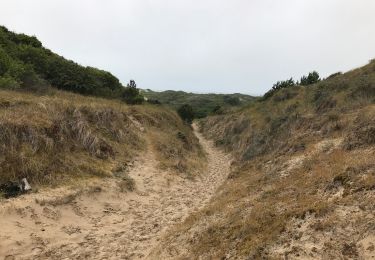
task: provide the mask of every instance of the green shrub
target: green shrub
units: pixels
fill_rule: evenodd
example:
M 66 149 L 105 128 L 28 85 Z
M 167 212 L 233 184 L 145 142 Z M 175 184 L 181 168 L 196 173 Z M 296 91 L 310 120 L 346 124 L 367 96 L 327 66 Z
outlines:
M 10 57 L 7 54 L 4 49 L 0 47 L 0 76 L 4 75 L 9 69 L 9 68 L 11 61 Z
M 318 72 L 314 71 L 308 74 L 308 76 L 302 76 L 301 80 L 300 81 L 300 85 L 305 86 L 311 85 L 317 83 L 321 80 L 319 75 Z
M 147 103 L 157 105 L 161 105 L 162 104 L 159 100 L 155 99 L 147 99 Z
M 130 80 L 130 82 L 127 86 L 123 91 L 123 100 L 128 104 L 141 104 L 144 102 L 144 98 L 140 93 L 139 89 L 138 89 L 134 80 Z
M 229 96 L 227 96 L 227 95 L 223 97 L 225 103 L 226 103 L 232 106 L 236 106 L 240 105 L 240 101 L 239 97 Z
M 0 77 L 0 89 L 9 89 L 13 90 L 21 88 L 20 87 L 20 83 L 16 80 L 13 78 L 9 76 L 3 76 L 5 77 Z
M 18 82 L 25 88 L 30 89 L 39 86 L 39 87 L 48 85 L 60 89 L 87 95 L 92 95 L 113 98 L 122 98 L 123 87 L 117 78 L 108 72 L 91 67 L 85 67 L 56 54 L 43 47 L 40 41 L 35 37 L 11 32 L 4 27 L 0 25 L 0 78 L 6 74 Z M 141 99 L 136 99 L 138 103 Z M 32 86 L 28 86 L 31 82 Z
M 216 105 L 212 111 L 212 115 L 213 114 L 219 115 L 224 113 L 224 112 L 223 108 L 219 105 L 217 105 L 217 107 Z
M 179 115 L 182 119 L 184 121 L 190 124 L 191 124 L 194 118 L 194 112 L 192 106 L 185 104 L 186 105 L 182 105 L 177 111 Z
M 228 108 L 243 106 L 242 107 L 255 101 L 255 98 L 251 96 L 243 94 L 215 94 L 211 93 L 205 94 L 189 93 L 181 91 L 171 91 L 171 90 L 159 92 L 148 90 L 143 90 L 142 94 L 150 100 L 158 100 L 159 102 L 176 110 L 185 104 L 191 105 L 194 111 L 194 118 L 203 118 L 209 115 L 214 113 L 215 107 L 220 106 L 224 112 Z
M 293 79 L 293 78 L 288 79 L 290 80 L 280 81 L 279 81 L 273 85 L 272 89 L 265 93 L 262 99 L 262 100 L 266 100 L 271 97 L 278 91 L 282 89 L 291 87 L 296 85 L 296 84 Z

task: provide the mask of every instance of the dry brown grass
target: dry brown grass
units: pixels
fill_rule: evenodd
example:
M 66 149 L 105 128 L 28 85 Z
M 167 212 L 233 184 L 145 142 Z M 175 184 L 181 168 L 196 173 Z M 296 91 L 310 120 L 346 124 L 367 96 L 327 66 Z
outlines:
M 173 145 L 179 149 L 174 158 L 170 158 L 163 149 L 157 150 L 157 155 L 161 162 L 168 167 L 175 168 L 177 159 L 185 163 L 184 171 L 193 171 L 196 165 L 188 163 L 188 159 L 193 157 L 201 152 L 198 142 L 191 132 L 190 128 L 184 125 L 177 115 L 172 111 L 162 107 L 148 105 L 142 106 L 127 106 L 119 101 L 88 97 L 57 91 L 54 95 L 42 96 L 11 91 L 0 91 L 0 182 L 15 181 L 25 176 L 33 185 L 52 185 L 63 182 L 68 182 L 80 177 L 110 177 L 118 166 L 133 160 L 137 155 L 147 150 L 148 139 L 152 136 L 152 143 L 157 143 L 166 147 Z M 187 137 L 188 145 L 177 137 L 177 132 L 184 132 Z
M 278 172 L 261 170 L 256 169 L 263 164 L 261 158 L 238 168 L 219 193 L 206 208 L 190 217 L 166 238 L 164 246 L 168 249 L 168 244 L 178 239 L 183 234 L 193 239 L 182 242 L 189 252 L 188 256 L 192 258 L 204 257 L 218 259 L 228 255 L 252 259 L 277 257 L 272 253 L 272 246 L 280 244 L 287 244 L 288 239 L 298 239 L 299 233 L 293 229 L 288 229 L 288 225 L 296 219 L 303 222 L 311 215 L 317 220 L 312 223 L 310 229 L 316 232 L 330 232 L 331 237 L 335 238 L 337 243 L 349 240 L 351 235 L 360 232 L 365 232 L 368 227 L 364 216 L 374 211 L 371 201 L 374 197 L 364 197 L 360 195 L 366 192 L 374 192 L 375 165 L 370 161 L 375 155 L 375 151 L 359 150 L 351 152 L 339 148 L 328 154 L 317 154 L 311 167 L 307 169 L 302 166 L 294 169 L 285 177 L 281 177 Z M 345 220 L 339 218 L 335 211 L 340 205 L 347 208 L 359 206 L 363 208 L 362 217 L 357 218 L 353 229 L 343 234 L 339 227 Z M 340 188 L 344 189 L 343 195 L 331 200 Z M 345 181 L 337 183 L 337 177 L 342 175 L 349 176 Z M 322 257 L 322 251 L 316 253 L 314 257 Z M 331 249 L 336 253 L 341 247 Z M 297 249 L 296 254 L 301 254 Z M 273 167 L 279 167 L 276 163 Z M 349 214 L 347 218 L 352 220 Z M 288 160 L 287 156 L 282 159 Z
M 135 181 L 129 175 L 125 174 L 126 175 L 122 176 L 120 182 L 119 181 L 118 186 L 120 190 L 120 192 L 134 191 L 136 187 Z
M 170 131 L 169 129 L 164 129 L 164 131 L 154 131 L 150 134 L 150 138 L 153 149 L 156 151 L 156 155 L 159 162 L 159 167 L 162 169 L 172 169 L 185 175 L 185 177 L 194 177 L 200 169 L 201 170 L 205 164 L 205 155 L 198 144 L 198 143 L 189 126 L 181 126 L 184 138 L 180 137 L 181 132 Z
M 208 206 L 190 217 L 181 225 L 167 236 L 163 245 L 169 250 L 184 252 L 187 258 L 226 259 L 232 257 L 247 259 L 279 259 L 284 257 L 334 259 L 346 257 L 356 250 L 357 242 L 375 232 L 375 227 L 368 222 L 374 217 L 375 181 L 374 147 L 375 107 L 375 77 L 374 62 L 366 67 L 341 75 L 307 88 L 296 88 L 291 95 L 284 93 L 279 93 L 271 100 L 255 103 L 237 112 L 210 117 L 201 122 L 201 128 L 204 134 L 215 141 L 217 145 L 233 153 L 237 159 L 228 180 Z M 303 236 L 308 243 L 304 244 L 299 240 Z M 359 91 L 367 91 L 367 95 L 361 95 Z M 180 248 L 174 248 L 177 240 Z

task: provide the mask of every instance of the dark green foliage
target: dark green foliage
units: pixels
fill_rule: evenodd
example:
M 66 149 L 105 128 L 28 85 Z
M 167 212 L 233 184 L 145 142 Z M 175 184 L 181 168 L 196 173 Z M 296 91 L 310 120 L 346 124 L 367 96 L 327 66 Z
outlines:
M 290 80 L 280 81 L 279 81 L 273 85 L 272 89 L 265 93 L 262 100 L 265 100 L 271 97 L 278 91 L 281 89 L 288 88 L 296 85 L 296 84 L 293 79 L 293 78 L 288 79 Z
M 235 96 L 233 96 L 225 95 L 223 98 L 225 103 L 226 103 L 232 106 L 236 106 L 240 105 L 240 101 L 239 97 Z
M 9 69 L 10 65 L 10 58 L 7 54 L 4 49 L 0 47 L 0 75 L 4 75 Z
M 143 90 L 142 94 L 150 100 L 158 100 L 162 104 L 167 105 L 176 110 L 180 107 L 185 104 L 191 105 L 194 111 L 194 118 L 202 118 L 207 116 L 213 113 L 214 109 L 218 106 L 222 107 L 221 112 L 223 112 L 233 107 L 242 107 L 253 102 L 256 98 L 248 95 L 242 94 L 203 94 L 189 93 L 181 91 L 170 91 L 157 92 L 149 90 Z
M 223 110 L 221 106 L 219 105 L 218 105 L 213 109 L 212 113 L 215 114 L 222 114 L 223 112 Z
M 20 45 L 21 44 L 31 46 L 37 48 L 38 48 L 42 47 L 42 43 L 34 36 L 28 36 L 24 34 L 18 34 L 10 33 L 9 36 L 10 36 L 9 39 L 15 43 Z
M 20 86 L 19 82 L 17 81 L 13 78 L 8 76 L 3 76 L 5 77 L 0 77 L 0 89 L 8 89 L 15 90 L 19 88 Z
M 43 47 L 41 43 L 36 37 L 23 34 L 18 34 L 11 32 L 4 27 L 0 26 L 0 87 L 12 88 L 12 89 L 20 87 L 24 89 L 33 90 L 38 89 L 38 87 L 43 88 L 47 85 L 60 89 L 87 95 L 91 95 L 107 97 L 122 97 L 123 88 L 118 79 L 108 72 L 90 67 L 84 67 L 72 61 L 67 60 L 60 56 Z
M 279 81 L 273 85 L 272 89 L 271 89 L 267 92 L 266 92 L 260 101 L 264 101 L 268 99 L 274 95 L 277 92 L 282 89 L 289 88 L 298 85 L 306 86 L 311 85 L 317 83 L 321 81 L 319 74 L 315 71 L 308 73 L 308 76 L 302 76 L 300 82 L 294 82 L 293 77 L 288 80 L 283 81 Z M 288 99 L 293 97 L 293 93 L 289 92 L 285 92 L 286 96 L 285 97 L 278 100 L 277 99 L 274 101 L 280 101 Z M 334 77 L 340 74 L 337 74 L 332 77 Z
M 308 76 L 302 76 L 301 80 L 300 81 L 300 85 L 305 86 L 311 85 L 317 83 L 321 80 L 319 74 L 315 71 L 308 73 Z
M 281 89 L 290 87 L 295 86 L 295 82 L 294 82 L 293 78 L 288 79 L 290 80 L 283 81 L 279 81 L 275 84 L 274 85 L 272 89 L 276 90 L 280 90 Z
M 136 86 L 136 84 L 134 80 L 130 80 L 130 82 L 125 88 L 123 92 L 123 100 L 128 104 L 141 104 L 144 102 L 144 98 L 140 93 L 139 89 Z
M 149 99 L 148 98 L 147 103 L 157 105 L 161 105 L 161 102 L 159 100 L 155 99 Z
M 181 106 L 177 111 L 180 117 L 186 122 L 190 124 L 191 124 L 194 118 L 194 112 L 192 106 L 189 105 L 189 104 L 185 104 Z

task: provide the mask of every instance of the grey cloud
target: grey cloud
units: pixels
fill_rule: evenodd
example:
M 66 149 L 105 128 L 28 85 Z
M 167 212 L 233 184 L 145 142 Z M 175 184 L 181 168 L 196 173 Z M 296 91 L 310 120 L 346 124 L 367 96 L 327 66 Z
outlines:
M 375 57 L 375 20 L 374 16 L 375 4 L 374 0 L 282 0 L 202 0 L 198 1 L 178 0 L 83 0 L 79 1 L 67 0 L 3 0 L 0 5 L 0 23 L 15 31 L 35 35 L 49 48 L 58 53 L 81 64 L 94 66 L 111 71 L 125 84 L 129 79 L 134 78 L 140 87 L 159 90 L 170 89 L 179 89 L 198 92 L 240 92 L 254 94 L 263 94 L 275 81 L 293 76 L 297 78 L 311 70 L 317 70 L 324 76 L 340 70 L 345 71 L 365 63 L 370 59 Z

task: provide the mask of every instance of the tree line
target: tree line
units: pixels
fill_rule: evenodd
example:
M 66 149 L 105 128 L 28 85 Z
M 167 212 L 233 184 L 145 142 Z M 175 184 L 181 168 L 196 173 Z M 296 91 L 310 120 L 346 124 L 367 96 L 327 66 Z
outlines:
M 278 91 L 281 89 L 287 88 L 295 86 L 306 86 L 311 85 L 317 83 L 321 80 L 318 72 L 314 71 L 310 73 L 306 76 L 302 76 L 300 80 L 301 81 L 296 81 L 296 82 L 291 78 L 287 80 L 281 81 L 276 82 L 270 90 L 264 94 L 262 100 L 266 100 L 271 97 Z
M 0 26 L 0 88 L 31 90 L 41 90 L 45 88 L 52 87 L 85 95 L 89 95 L 110 98 L 116 98 L 121 99 L 130 104 L 137 104 L 142 103 L 144 99 L 137 88 L 133 80 L 125 87 L 120 83 L 119 79 L 109 72 L 92 67 L 85 67 L 56 54 L 44 47 L 36 37 L 23 34 L 19 34 L 9 31 L 5 26 Z

